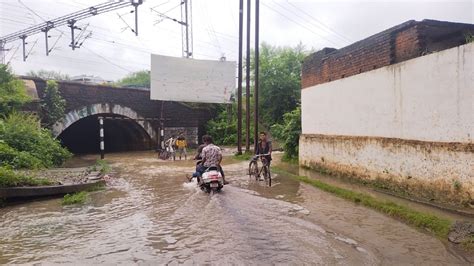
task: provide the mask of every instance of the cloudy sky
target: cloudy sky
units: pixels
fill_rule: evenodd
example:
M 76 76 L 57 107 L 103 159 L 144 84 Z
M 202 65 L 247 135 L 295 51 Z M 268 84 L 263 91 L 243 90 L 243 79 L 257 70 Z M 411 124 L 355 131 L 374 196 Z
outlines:
M 57 41 L 49 57 L 45 55 L 44 37 L 43 33 L 27 37 L 29 55 L 26 63 L 22 61 L 21 41 L 9 42 L 5 48 L 12 48 L 5 55 L 16 74 L 24 74 L 29 71 L 43 69 L 59 71 L 73 76 L 83 74 L 98 76 L 111 80 L 116 80 L 131 72 L 150 68 L 150 53 L 174 56 L 182 56 L 181 26 L 173 21 L 160 18 L 151 8 L 172 18 L 180 19 L 180 0 L 146 0 L 139 8 L 139 36 L 135 36 L 127 25 L 134 26 L 134 16 L 131 12 L 132 6 L 81 21 L 76 24 L 85 30 L 83 36 L 91 34 L 84 42 L 81 48 L 72 51 L 68 45 L 70 41 L 70 28 L 63 26 L 51 31 L 50 47 Z M 422 0 L 398 1 L 302 0 L 261 0 L 260 37 L 262 42 L 280 46 L 293 46 L 301 42 L 309 49 L 319 49 L 325 47 L 341 48 L 351 43 L 408 20 L 432 19 L 468 23 L 474 23 L 474 5 L 472 0 L 456 1 L 447 0 L 429 1 Z M 192 0 L 194 59 L 217 59 L 224 55 L 229 60 L 236 60 L 238 49 L 238 0 Z M 0 0 L 0 37 L 45 21 L 105 2 L 88 0 Z

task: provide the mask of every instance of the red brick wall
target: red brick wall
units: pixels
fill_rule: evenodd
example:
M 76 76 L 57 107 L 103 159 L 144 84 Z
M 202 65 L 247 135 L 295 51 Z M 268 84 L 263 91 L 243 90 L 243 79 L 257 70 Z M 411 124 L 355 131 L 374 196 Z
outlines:
M 331 48 L 326 48 L 309 56 L 304 60 L 302 68 L 302 88 L 305 88 L 358 74 L 364 72 L 421 56 L 425 54 L 455 47 L 465 43 L 465 35 L 468 31 L 474 33 L 474 25 L 426 20 L 419 22 L 411 20 L 396 26 L 360 41 L 338 50 Z

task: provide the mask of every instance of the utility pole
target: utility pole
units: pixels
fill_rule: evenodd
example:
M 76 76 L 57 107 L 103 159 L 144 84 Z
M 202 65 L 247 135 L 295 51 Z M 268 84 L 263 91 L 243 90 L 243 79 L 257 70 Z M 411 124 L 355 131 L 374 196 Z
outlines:
M 193 56 L 192 39 L 192 4 L 191 0 L 181 0 L 181 21 L 176 21 L 178 20 L 173 19 L 172 20 L 182 25 L 182 43 L 183 57 L 190 58 Z M 172 19 L 165 15 L 164 18 Z
M 251 0 L 247 0 L 247 34 L 246 45 L 247 43 L 246 50 L 246 152 L 250 152 L 250 96 L 250 28 L 251 6 Z
M 5 52 L 6 52 L 9 50 L 5 48 L 5 42 L 2 40 L 0 40 L 0 62 L 1 64 L 5 64 Z
M 255 56 L 254 61 L 255 59 L 254 82 L 255 82 L 254 87 L 254 147 L 255 151 L 257 150 L 258 140 L 258 136 L 259 136 L 258 132 L 259 114 L 259 0 L 256 0 L 255 5 Z
M 238 75 L 237 106 L 237 154 L 242 154 L 242 68 L 242 64 L 243 34 L 243 0 L 240 0 L 239 3 L 239 52 L 238 61 Z

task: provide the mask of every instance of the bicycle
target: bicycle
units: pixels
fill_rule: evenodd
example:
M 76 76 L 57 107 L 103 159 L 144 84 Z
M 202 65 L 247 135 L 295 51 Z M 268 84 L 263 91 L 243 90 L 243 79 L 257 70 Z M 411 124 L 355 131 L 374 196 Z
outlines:
M 270 154 L 260 154 L 262 155 L 257 155 L 253 157 L 249 164 L 249 175 L 250 177 L 254 176 L 256 181 L 259 181 L 261 175 L 263 176 L 264 180 L 269 187 L 271 187 L 271 176 L 270 169 L 268 161 L 265 156 L 267 156 Z M 261 166 L 259 170 L 258 163 L 258 161 L 259 157 L 262 163 L 262 168 Z

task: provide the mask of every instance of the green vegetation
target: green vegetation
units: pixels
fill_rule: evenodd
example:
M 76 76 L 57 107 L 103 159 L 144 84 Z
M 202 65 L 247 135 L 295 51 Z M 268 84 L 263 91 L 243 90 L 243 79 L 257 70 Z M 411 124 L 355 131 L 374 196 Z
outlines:
M 101 159 L 97 160 L 95 164 L 92 166 L 91 170 L 94 171 L 98 171 L 102 174 L 105 174 L 110 172 L 111 171 L 111 167 L 110 166 L 105 160 L 99 160 Z
M 301 109 L 299 105 L 295 110 L 288 112 L 283 115 L 283 124 L 276 124 L 271 127 L 271 132 L 274 137 L 281 142 L 282 145 L 285 152 L 283 159 L 287 161 L 293 161 L 298 158 L 299 144 L 299 137 L 301 133 Z
M 59 93 L 57 81 L 49 80 L 48 79 L 41 105 L 43 110 L 43 121 L 46 127 L 50 128 L 58 121 L 63 117 L 65 112 L 66 102 Z
M 132 73 L 120 80 L 115 83 L 115 85 L 125 87 L 132 87 L 149 88 L 151 87 L 150 82 L 150 71 L 146 70 L 142 70 L 144 71 L 140 71 Z
M 466 43 L 469 43 L 474 42 L 474 34 L 473 34 L 470 32 L 465 34 L 465 39 Z
M 440 218 L 434 215 L 423 213 L 395 203 L 390 201 L 385 201 L 377 199 L 369 195 L 355 192 L 328 184 L 315 179 L 312 179 L 305 176 L 300 176 L 294 175 L 274 166 L 273 171 L 285 174 L 305 183 L 309 184 L 322 190 L 333 194 L 337 196 L 376 210 L 414 226 L 428 231 L 443 239 L 446 239 L 451 227 L 452 223 L 450 220 Z
M 18 173 L 6 167 L 0 167 L 0 188 L 10 187 L 31 186 L 51 185 L 53 183 L 47 179 L 39 178 L 35 178 L 21 174 Z
M 213 119 L 209 121 L 206 127 L 207 134 L 210 134 L 213 138 L 214 142 L 219 145 L 231 145 L 237 143 L 237 104 L 233 103 L 235 104 L 225 106 L 220 104 L 217 108 L 217 116 Z
M 297 120 L 293 120 L 295 116 L 299 111 L 301 85 L 300 84 L 300 76 L 302 61 L 307 54 L 302 45 L 294 47 L 276 47 L 263 43 L 260 48 L 260 58 L 259 109 L 260 121 L 259 128 L 262 130 L 268 129 L 277 124 L 275 131 L 277 134 L 281 132 L 279 141 L 293 143 L 285 146 L 290 149 L 288 158 L 294 157 L 297 151 L 300 124 Z M 217 144 L 222 145 L 236 144 L 237 140 L 237 106 L 235 102 L 232 106 L 219 106 L 217 110 L 217 116 L 212 120 L 208 122 L 206 129 L 208 134 L 212 136 Z M 251 141 L 253 144 L 253 119 L 250 126 L 251 135 Z M 245 102 L 245 97 L 243 97 L 243 117 L 246 117 Z M 283 130 L 291 131 L 292 135 L 283 137 Z M 251 88 L 251 107 L 254 100 L 253 93 L 253 88 Z M 249 110 L 251 118 L 253 118 L 253 107 Z M 244 118 L 242 129 L 246 128 Z M 254 62 L 251 62 L 252 70 L 254 70 Z M 244 129 L 243 134 L 243 141 L 246 137 Z M 296 128 L 290 129 L 294 124 Z
M 471 235 L 471 236 L 467 238 L 468 239 L 464 241 L 460 244 L 465 248 L 463 249 L 470 250 L 474 250 L 474 236 Z
M 40 70 L 38 71 L 30 71 L 27 73 L 26 74 L 27 76 L 40 78 L 46 80 L 70 80 L 70 76 L 66 74 L 62 74 L 61 72 L 49 70 Z
M 29 186 L 48 185 L 52 183 L 49 180 L 40 178 L 35 178 L 13 171 L 17 169 L 34 169 L 45 168 L 59 165 L 72 155 L 66 149 L 62 148 L 59 142 L 53 138 L 51 134 L 48 130 L 41 128 L 39 119 L 33 115 L 19 112 L 22 105 L 29 101 L 25 87 L 22 81 L 14 77 L 6 65 L 0 65 L 0 187 Z M 55 84 L 48 82 L 48 87 Z
M 300 75 L 303 60 L 308 54 L 303 45 L 300 44 L 295 47 L 276 47 L 263 43 L 260 48 L 260 55 L 259 59 L 260 67 L 259 87 L 260 95 L 259 102 L 260 114 L 260 118 L 265 127 L 271 127 L 274 123 L 283 123 L 283 115 L 294 110 L 300 104 L 301 79 Z
M 59 141 L 55 140 L 49 131 L 40 127 L 39 120 L 33 115 L 17 113 L 13 113 L 4 119 L 0 119 L 0 140 L 2 144 L 0 146 L 0 158 L 2 158 L 0 165 L 9 166 L 15 169 L 26 168 L 46 168 L 60 165 L 72 155 L 60 145 Z
M 27 95 L 24 83 L 20 80 L 14 77 L 7 65 L 0 64 L 0 118 L 5 117 L 11 113 L 15 111 L 30 100 L 29 96 Z
M 87 192 L 83 191 L 80 192 L 71 194 L 66 194 L 63 199 L 62 201 L 62 205 L 66 205 L 81 204 L 85 202 L 88 198 L 88 196 Z

